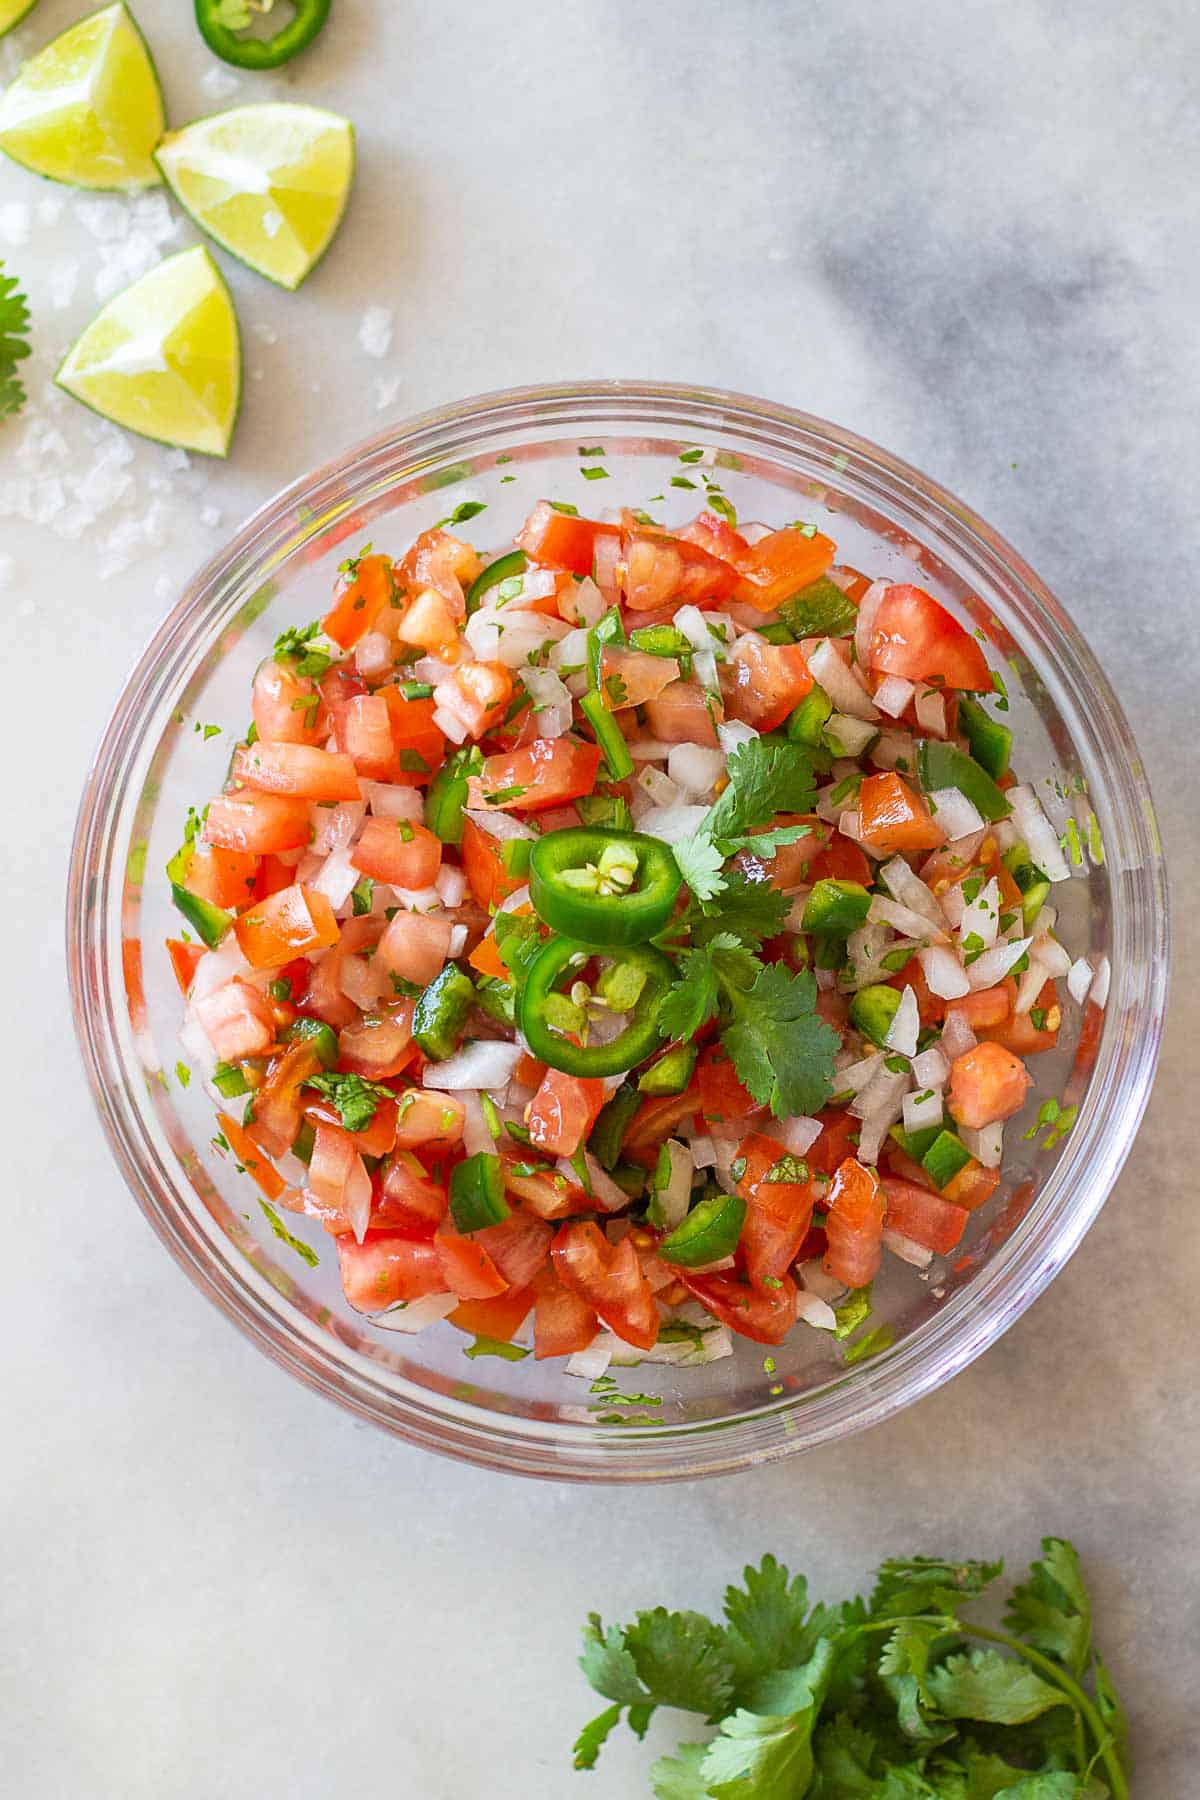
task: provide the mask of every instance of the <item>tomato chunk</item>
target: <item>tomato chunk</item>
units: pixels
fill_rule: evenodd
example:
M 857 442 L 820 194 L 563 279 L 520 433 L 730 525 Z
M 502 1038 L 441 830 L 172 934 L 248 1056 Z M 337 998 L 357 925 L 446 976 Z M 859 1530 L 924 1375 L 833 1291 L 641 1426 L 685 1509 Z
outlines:
M 604 538 L 619 539 L 620 530 L 617 526 L 559 513 L 547 500 L 536 504 L 515 541 L 532 561 L 555 568 L 565 569 L 582 576 L 591 574 L 598 540 Z
M 759 540 L 740 561 L 740 577 L 736 589 L 736 597 L 763 612 L 773 611 L 784 601 L 823 575 L 832 563 L 837 548 L 831 540 L 820 533 L 808 533 L 799 527 L 785 527 Z
M 991 689 L 991 676 L 981 646 L 940 603 L 922 589 L 905 583 L 889 586 L 874 617 L 867 666 L 917 682 L 927 682 L 951 688 L 976 691 Z
M 503 902 L 525 884 L 525 877 L 510 875 L 504 868 L 499 841 L 476 825 L 472 819 L 463 820 L 463 832 L 460 852 L 462 865 L 471 893 L 480 906 L 490 913 L 498 909 Z
M 659 1316 L 653 1293 L 642 1270 L 633 1243 L 628 1237 L 613 1247 L 593 1222 L 575 1222 L 561 1227 L 552 1244 L 553 1265 L 561 1282 L 584 1300 L 616 1335 L 639 1348 L 648 1349 L 658 1340 Z
M 476 1236 L 460 1234 L 445 1218 L 437 1230 L 434 1241 L 441 1264 L 445 1287 L 463 1300 L 486 1299 L 504 1292 L 508 1284 Z
M 797 1316 L 798 1292 L 795 1282 L 787 1275 L 780 1277 L 778 1286 L 756 1289 L 729 1274 L 689 1275 L 681 1270 L 680 1278 L 686 1288 L 716 1318 L 734 1332 L 758 1342 L 772 1345 L 781 1343 L 795 1324 Z
M 532 1144 L 552 1155 L 568 1158 L 573 1156 L 590 1131 L 605 1102 L 606 1092 L 603 1081 L 577 1078 L 549 1068 L 524 1113 Z
M 696 681 L 672 681 L 658 696 L 646 701 L 646 714 L 649 731 L 654 738 L 667 743 L 693 743 L 716 748 L 718 738 L 710 700 Z
M 291 795 L 315 802 L 336 802 L 360 798 L 360 789 L 353 760 L 347 755 L 328 751 L 309 744 L 281 743 L 257 743 L 251 746 L 239 746 L 232 761 L 234 778 L 248 788 L 265 793 Z
M 338 1236 L 337 1247 L 341 1278 L 347 1300 L 357 1311 L 372 1312 L 446 1290 L 439 1253 L 432 1240 L 413 1238 L 396 1233 L 368 1232 L 361 1245 L 349 1236 Z
M 826 1272 L 849 1287 L 858 1288 L 873 1280 L 880 1266 L 885 1204 L 879 1180 L 872 1170 L 850 1156 L 837 1169 L 826 1197 L 826 1229 L 828 1246 L 824 1261 Z
M 242 953 L 254 968 L 278 968 L 302 955 L 310 955 L 335 944 L 339 936 L 339 926 L 327 897 L 315 889 L 294 884 L 268 898 L 238 918 L 234 928 Z
M 436 878 L 442 859 L 442 845 L 439 839 L 423 825 L 411 823 L 407 820 L 372 817 L 367 819 L 360 836 L 351 853 L 351 865 L 362 873 L 406 890 L 420 890 L 431 886 Z
M 605 647 L 602 654 L 602 688 L 607 706 L 614 712 L 636 707 L 656 698 L 668 684 L 679 677 L 679 664 L 674 658 L 649 655 L 639 651 Z
M 945 835 L 931 814 L 923 797 L 918 794 L 897 774 L 889 772 L 867 776 L 862 783 L 859 795 L 860 834 L 864 842 L 880 855 L 933 848 L 945 841 Z
M 539 1272 L 534 1283 L 534 1347 L 536 1360 L 568 1355 L 587 1348 L 597 1334 L 599 1323 L 595 1311 L 580 1295 L 563 1285 L 550 1264 Z
M 773 645 L 749 632 L 739 638 L 721 672 L 721 686 L 728 715 L 765 733 L 773 730 L 783 722 L 814 685 L 803 650 L 799 645 Z
M 1000 1044 L 986 1041 L 951 1062 L 948 1109 L 960 1125 L 974 1129 L 1012 1117 L 1024 1104 L 1031 1078 L 1020 1058 Z
M 514 1288 L 525 1288 L 550 1258 L 553 1229 L 550 1224 L 523 1210 L 513 1210 L 508 1219 L 498 1224 L 482 1228 L 473 1234 L 475 1241 L 484 1248 L 501 1274 Z
M 967 1210 L 924 1187 L 902 1180 L 885 1177 L 882 1182 L 888 1227 L 937 1254 L 945 1255 L 959 1243 L 969 1215 Z
M 535 1297 L 533 1287 L 511 1288 L 501 1294 L 486 1299 L 463 1301 L 449 1316 L 449 1322 L 464 1332 L 500 1342 L 510 1342 L 523 1324 L 534 1304 Z
M 382 555 L 366 555 L 359 558 L 355 570 L 322 623 L 324 633 L 343 649 L 350 649 L 371 629 L 380 613 L 395 597 L 395 583 L 390 559 Z
M 270 1000 L 261 990 L 242 980 L 235 979 L 198 999 L 193 1010 L 217 1057 L 229 1062 L 262 1055 L 271 1047 L 275 1036 L 275 1020 Z
M 506 811 L 537 813 L 590 793 L 595 784 L 602 753 L 596 745 L 575 742 L 566 738 L 548 739 L 538 738 L 522 749 L 486 758 L 480 775 L 470 777 L 468 807 L 486 812 L 490 802 Z
M 252 715 L 260 743 L 320 743 L 328 734 L 328 716 L 319 691 L 311 677 L 301 676 L 291 666 L 272 657 L 262 663 L 255 675 L 252 692 Z
M 258 855 L 273 854 L 308 845 L 312 837 L 308 803 L 297 797 L 244 790 L 219 796 L 210 803 L 201 836 L 205 842 L 230 850 Z
M 656 610 L 666 605 L 701 604 L 731 596 L 738 584 L 737 570 L 696 542 L 647 529 L 627 531 L 622 538 L 623 577 L 622 582 L 624 603 L 628 608 L 641 612 Z

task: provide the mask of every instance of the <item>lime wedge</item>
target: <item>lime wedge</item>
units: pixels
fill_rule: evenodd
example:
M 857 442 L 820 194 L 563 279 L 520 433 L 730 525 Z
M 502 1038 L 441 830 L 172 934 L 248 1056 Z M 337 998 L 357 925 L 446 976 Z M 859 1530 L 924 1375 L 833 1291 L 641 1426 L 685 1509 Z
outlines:
M 237 417 L 241 383 L 240 339 L 236 314 L 227 286 L 205 247 L 195 247 L 165 260 L 107 304 L 82 334 L 57 372 L 56 383 L 107 419 L 142 435 L 175 446 L 216 456 L 226 455 Z
M 58 37 L 24 64 L 0 101 L 0 149 L 32 171 L 55 180 L 87 188 L 132 191 L 159 183 L 161 178 L 151 156 L 165 128 L 162 98 L 154 66 L 139 30 L 123 4 L 115 4 L 89 16 Z
M 0 0 L 0 36 L 2 36 L 20 21 L 30 10 L 37 0 Z
M 157 165 L 180 202 L 202 229 L 247 265 L 287 289 L 296 289 L 322 256 L 342 219 L 354 173 L 354 131 L 346 119 L 310 105 L 262 102 L 234 108 L 200 119 L 163 139 L 156 156 Z

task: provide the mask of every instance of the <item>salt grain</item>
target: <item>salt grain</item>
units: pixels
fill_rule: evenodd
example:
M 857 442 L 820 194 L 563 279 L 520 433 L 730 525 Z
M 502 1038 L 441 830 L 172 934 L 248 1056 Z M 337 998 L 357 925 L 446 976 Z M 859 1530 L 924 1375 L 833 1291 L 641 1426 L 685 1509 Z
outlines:
M 215 64 L 206 70 L 200 84 L 206 95 L 215 100 L 225 99 L 239 91 L 241 84 L 239 80 L 219 65 Z
M 394 314 L 391 309 L 379 306 L 373 306 L 366 309 L 360 322 L 358 337 L 360 348 L 369 356 L 379 359 L 385 357 L 392 343 Z
M 31 209 L 27 203 L 17 199 L 0 205 L 0 240 L 13 247 L 21 247 L 29 241 L 31 230 Z
M 397 376 L 381 376 L 376 378 L 372 386 L 372 394 L 375 410 L 382 411 L 393 405 L 397 398 L 401 387 L 401 378 Z

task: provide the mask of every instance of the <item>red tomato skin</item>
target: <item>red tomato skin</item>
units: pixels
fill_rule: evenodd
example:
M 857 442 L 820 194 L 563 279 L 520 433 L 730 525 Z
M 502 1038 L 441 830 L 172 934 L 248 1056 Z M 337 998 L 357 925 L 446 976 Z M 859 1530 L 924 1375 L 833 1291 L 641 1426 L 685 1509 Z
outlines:
M 589 1346 L 599 1329 L 598 1316 L 584 1299 L 561 1283 L 552 1265 L 546 1264 L 534 1279 L 535 1309 L 535 1359 L 539 1360 L 572 1354 Z
M 760 732 L 769 732 L 780 726 L 814 685 L 803 650 L 797 645 L 772 645 L 748 633 L 739 638 L 732 654 L 722 668 L 721 683 L 726 712 L 732 718 L 752 726 Z
M 549 1259 L 554 1228 L 540 1218 L 518 1208 L 513 1210 L 509 1218 L 499 1224 L 485 1227 L 473 1234 L 476 1242 L 485 1250 L 500 1273 L 514 1288 L 526 1288 Z
M 890 772 L 866 776 L 859 791 L 860 830 L 863 841 L 879 854 L 936 848 L 945 841 L 945 835 L 932 816 L 923 796 L 917 793 L 897 774 Z
M 395 595 L 395 585 L 391 560 L 384 555 L 367 555 L 360 558 L 355 572 L 337 597 L 333 606 L 322 621 L 323 632 L 344 650 L 350 649 L 370 630 L 379 614 Z
M 301 798 L 245 790 L 217 796 L 210 804 L 201 836 L 205 843 L 254 855 L 275 854 L 307 845 L 312 838 L 308 803 Z
M 313 678 L 298 675 L 292 667 L 271 657 L 261 664 L 255 675 L 252 692 L 252 715 L 259 740 L 264 743 L 285 742 L 305 744 L 321 744 L 329 734 L 327 711 Z
M 647 701 L 645 708 L 648 728 L 652 737 L 666 743 L 693 743 L 715 748 L 718 743 L 716 727 L 702 688 L 697 682 L 680 680 L 671 683 L 656 697 Z
M 590 1131 L 605 1102 L 606 1092 L 603 1081 L 576 1078 L 548 1068 L 533 1098 L 526 1108 L 525 1117 L 533 1145 L 551 1155 L 568 1158 L 573 1156 Z
M 475 1236 L 459 1234 L 447 1216 L 438 1227 L 434 1242 L 441 1264 L 445 1287 L 463 1300 L 487 1299 L 504 1292 L 508 1284 Z
M 292 743 L 257 743 L 236 749 L 233 761 L 234 779 L 250 790 L 269 794 L 290 795 L 312 802 L 338 802 L 358 799 L 362 794 L 352 758 L 339 752 L 330 752 L 310 744 Z
M 816 1116 L 823 1126 L 821 1135 L 809 1149 L 806 1159 L 811 1169 L 832 1176 L 847 1157 L 853 1156 L 861 1126 L 860 1121 L 843 1108 L 822 1110 Z
M 654 1297 L 642 1271 L 633 1243 L 627 1237 L 613 1247 L 594 1223 L 581 1221 L 562 1226 L 552 1244 L 553 1267 L 560 1281 L 586 1301 L 613 1332 L 637 1348 L 649 1349 L 657 1340 L 660 1320 Z
M 364 874 L 408 890 L 418 890 L 432 885 L 441 866 L 442 845 L 439 839 L 423 825 L 390 819 L 371 817 L 366 820 L 359 838 L 351 853 L 351 865 Z M 401 833 L 399 825 L 407 825 L 407 831 Z
M 886 1207 L 885 1222 L 888 1227 L 937 1254 L 944 1255 L 956 1247 L 962 1236 L 969 1215 L 966 1209 L 946 1200 L 942 1195 L 906 1181 L 884 1177 L 882 1183 Z
M 694 1092 L 705 1120 L 710 1123 L 740 1125 L 762 1114 L 766 1109 L 758 1104 L 738 1078 L 731 1059 L 719 1045 L 710 1045 L 702 1053 L 696 1067 L 689 1093 Z
M 884 1200 L 879 1181 L 873 1172 L 851 1156 L 838 1167 L 826 1197 L 827 1214 L 825 1226 L 828 1242 L 824 1265 L 827 1273 L 852 1288 L 858 1288 L 873 1280 L 880 1266 L 882 1233 L 884 1220 Z
M 431 1239 L 417 1239 L 396 1232 L 367 1232 L 361 1245 L 351 1236 L 338 1236 L 336 1242 L 343 1288 L 349 1304 L 358 1311 L 373 1312 L 397 1303 L 447 1291 L 438 1250 Z
M 779 1279 L 779 1286 L 756 1290 L 729 1274 L 689 1275 L 681 1271 L 680 1278 L 686 1288 L 714 1317 L 738 1334 L 764 1344 L 774 1345 L 783 1342 L 796 1322 L 798 1294 L 794 1281 L 787 1274 Z
M 620 530 L 617 526 L 558 513 L 548 501 L 540 501 L 514 540 L 532 561 L 546 566 L 565 569 L 580 575 L 592 574 L 597 540 L 602 537 L 619 538 Z
M 567 738 L 552 739 L 538 738 L 519 750 L 486 758 L 480 775 L 470 777 L 468 808 L 487 811 L 489 795 L 505 794 L 509 789 L 520 790 L 500 803 L 504 811 L 532 813 L 544 811 L 593 792 L 601 760 L 601 750 L 594 744 L 575 743 Z
M 314 889 L 294 883 L 239 916 L 233 927 L 242 952 L 254 968 L 279 968 L 300 956 L 306 956 L 337 944 L 340 928 L 326 896 Z
M 990 690 L 992 683 L 986 659 L 979 644 L 932 595 L 909 583 L 889 586 L 875 616 L 867 661 L 869 667 L 915 681 L 943 683 L 947 688 L 974 691 Z
M 832 541 L 819 532 L 808 536 L 796 527 L 785 527 L 762 538 L 740 560 L 740 576 L 735 596 L 763 612 L 772 612 L 785 600 L 823 575 L 832 563 L 836 548 Z
M 498 842 L 467 817 L 464 822 L 460 853 L 462 865 L 471 893 L 480 906 L 491 913 L 524 884 L 524 878 L 508 874 L 505 870 Z
M 463 1301 L 448 1317 L 449 1322 L 467 1334 L 510 1343 L 534 1306 L 535 1295 L 532 1287 L 512 1288 L 491 1298 Z
M 948 1107 L 952 1116 L 961 1125 L 973 1129 L 1010 1118 L 1023 1107 L 1031 1079 L 1020 1058 L 1000 1044 L 986 1040 L 951 1062 Z

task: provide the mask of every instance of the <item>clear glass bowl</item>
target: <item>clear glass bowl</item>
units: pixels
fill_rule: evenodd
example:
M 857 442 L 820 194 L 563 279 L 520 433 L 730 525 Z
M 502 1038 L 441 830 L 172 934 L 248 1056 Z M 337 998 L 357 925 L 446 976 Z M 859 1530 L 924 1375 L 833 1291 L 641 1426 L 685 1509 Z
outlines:
M 1145 1107 L 1158 1053 L 1169 965 L 1164 866 L 1147 783 L 1132 735 L 1105 677 L 1060 605 L 1010 547 L 960 501 L 875 446 L 818 419 L 736 394 L 664 385 L 597 383 L 504 391 L 432 412 L 372 440 L 280 494 L 195 578 L 147 647 L 121 696 L 85 785 L 69 879 L 68 946 L 76 1024 L 97 1107 L 126 1180 L 153 1227 L 200 1288 L 270 1356 L 319 1391 L 410 1441 L 498 1469 L 558 1478 L 652 1480 L 722 1473 L 819 1445 L 877 1422 L 961 1371 L 1021 1314 L 1072 1254 L 1112 1187 Z M 251 1180 L 213 1150 L 214 1110 L 197 1083 L 185 1091 L 175 1077 L 180 1001 L 162 944 L 178 927 L 161 870 L 179 841 L 186 809 L 217 790 L 231 737 L 245 728 L 252 673 L 280 630 L 326 610 L 338 560 L 368 538 L 397 551 L 467 498 L 489 508 L 468 530 L 481 547 L 503 543 L 538 496 L 570 501 L 584 511 L 627 503 L 676 524 L 695 512 L 699 495 L 671 485 L 709 469 L 744 519 L 778 523 L 802 516 L 833 535 L 850 564 L 927 587 L 983 635 L 1007 682 L 1021 778 L 1035 781 L 1060 827 L 1068 810 L 1102 855 L 1055 891 L 1065 938 L 1075 954 L 1107 955 L 1112 971 L 1107 1007 L 1081 1047 L 1077 1023 L 1055 1053 L 1035 1059 L 1036 1088 L 1025 1119 L 1051 1094 L 1077 1102 L 1078 1122 L 1055 1150 L 1042 1153 L 1015 1130 L 1001 1194 L 973 1222 L 961 1255 L 929 1280 L 889 1256 L 876 1287 L 876 1316 L 894 1326 L 894 1347 L 850 1369 L 829 1337 L 801 1326 L 768 1363 L 761 1346 L 739 1339 L 736 1356 L 692 1370 L 646 1365 L 616 1376 L 647 1399 L 620 1410 L 556 1364 L 464 1358 L 465 1338 L 446 1324 L 411 1338 L 373 1328 L 343 1302 L 329 1239 L 287 1215 L 321 1254 L 313 1269 L 271 1233 Z M 678 461 L 692 447 L 717 453 L 699 465 Z M 223 737 L 208 742 L 195 721 L 221 725 Z M 583 468 L 607 470 L 603 485 L 583 479 Z

